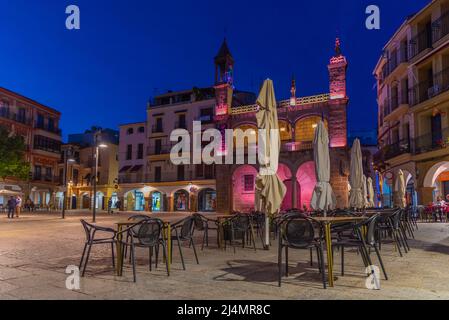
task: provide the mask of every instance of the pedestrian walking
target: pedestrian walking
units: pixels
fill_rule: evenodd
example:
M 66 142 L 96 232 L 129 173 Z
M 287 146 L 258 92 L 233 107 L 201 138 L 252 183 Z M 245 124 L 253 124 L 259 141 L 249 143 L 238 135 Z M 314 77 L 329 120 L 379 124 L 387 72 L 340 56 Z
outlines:
M 15 200 L 13 196 L 11 196 L 7 203 L 8 211 L 8 216 L 6 216 L 10 219 L 13 219 L 14 217 L 15 212 L 16 208 L 16 198 Z
M 107 204 L 108 210 L 108 214 L 112 214 L 113 213 L 112 206 L 112 199 L 111 197 L 108 201 L 108 206 Z
M 20 196 L 17 196 L 15 200 L 16 200 L 16 206 L 15 210 L 16 218 L 19 218 L 20 212 L 21 214 L 22 200 Z

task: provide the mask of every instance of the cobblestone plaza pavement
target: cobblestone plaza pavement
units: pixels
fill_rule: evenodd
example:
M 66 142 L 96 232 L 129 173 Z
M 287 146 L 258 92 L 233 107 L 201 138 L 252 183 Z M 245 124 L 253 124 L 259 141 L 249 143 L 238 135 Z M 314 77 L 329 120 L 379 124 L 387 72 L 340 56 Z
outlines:
M 84 241 L 84 232 L 79 221 L 83 216 L 90 220 L 89 214 L 69 213 L 67 220 L 61 220 L 58 214 L 23 214 L 20 219 L 8 220 L 3 215 L 0 219 L 0 299 L 228 299 L 232 300 L 257 299 L 449 299 L 449 224 L 420 224 L 414 240 L 410 240 L 411 251 L 401 259 L 391 244 L 383 246 L 382 253 L 390 280 L 381 282 L 381 290 L 368 290 L 365 286 L 364 270 L 361 258 L 354 251 L 346 253 L 345 276 L 340 278 L 339 252 L 335 257 L 335 273 L 338 277 L 334 287 L 323 290 L 315 259 L 314 268 L 309 266 L 308 251 L 290 250 L 290 260 L 291 276 L 284 278 L 282 288 L 277 287 L 277 247 L 268 251 L 237 247 L 235 255 L 231 248 L 226 251 L 217 249 L 214 234 L 210 247 L 199 252 L 200 265 L 195 265 L 193 253 L 188 247 L 184 248 L 187 271 L 182 270 L 178 252 L 175 245 L 171 276 L 167 277 L 163 267 L 150 272 L 148 268 L 148 254 L 146 250 L 138 251 L 137 283 L 132 283 L 132 270 L 126 262 L 123 278 L 116 277 L 112 268 L 109 246 L 92 248 L 91 260 L 86 273 L 86 277 L 81 279 L 81 290 L 73 291 L 66 289 L 66 266 L 79 264 Z M 109 216 L 103 213 L 96 219 L 99 225 L 113 226 L 114 222 L 126 220 L 127 214 Z M 179 219 L 182 215 L 170 215 L 173 220 Z

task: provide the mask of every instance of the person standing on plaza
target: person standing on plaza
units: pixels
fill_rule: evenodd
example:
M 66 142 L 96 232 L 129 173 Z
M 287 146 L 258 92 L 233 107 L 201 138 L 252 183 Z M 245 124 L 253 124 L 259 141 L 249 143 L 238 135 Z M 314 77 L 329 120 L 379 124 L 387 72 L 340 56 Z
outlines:
M 21 212 L 22 200 L 20 196 L 17 196 L 15 200 L 16 200 L 16 205 L 15 212 L 16 218 L 19 218 L 19 216 Z
M 108 214 L 112 214 L 113 213 L 112 206 L 112 199 L 111 197 L 108 201 L 107 207 L 108 209 Z
M 16 201 L 13 196 L 11 196 L 7 203 L 8 211 L 8 218 L 10 219 L 14 218 L 14 216 L 16 205 Z

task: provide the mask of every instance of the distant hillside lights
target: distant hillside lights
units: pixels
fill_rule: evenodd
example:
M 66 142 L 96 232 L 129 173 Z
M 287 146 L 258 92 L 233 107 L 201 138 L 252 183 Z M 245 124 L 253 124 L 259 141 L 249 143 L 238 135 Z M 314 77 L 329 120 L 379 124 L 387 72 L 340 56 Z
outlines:
M 258 131 L 252 129 L 248 129 L 244 131 L 240 129 L 226 129 L 225 133 L 224 146 L 222 134 L 218 129 L 208 129 L 202 132 L 201 121 L 194 121 L 192 139 L 189 132 L 185 129 L 177 129 L 171 132 L 170 137 L 170 142 L 177 142 L 172 148 L 170 152 L 170 160 L 175 165 L 203 164 L 223 164 L 223 155 L 224 157 L 224 164 L 255 164 L 258 162 L 264 168 L 261 173 L 263 175 L 271 175 L 276 174 L 280 147 L 280 135 L 278 129 L 271 129 L 268 138 L 266 129 L 258 129 Z M 248 161 L 245 163 L 245 148 L 247 148 Z M 203 149 L 202 142 L 210 142 Z M 234 141 L 235 145 L 236 154 L 234 163 Z M 270 152 L 266 152 L 268 143 Z M 191 140 L 193 140 L 193 148 L 192 148 Z M 244 143 L 247 138 L 247 144 Z

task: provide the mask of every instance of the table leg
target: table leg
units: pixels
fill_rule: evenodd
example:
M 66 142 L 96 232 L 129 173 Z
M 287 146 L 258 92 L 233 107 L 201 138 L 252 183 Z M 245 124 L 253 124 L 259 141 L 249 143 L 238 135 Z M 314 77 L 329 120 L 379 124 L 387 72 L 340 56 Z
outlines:
M 328 273 L 328 277 L 329 287 L 333 287 L 334 286 L 333 269 L 333 263 L 332 248 L 331 227 L 331 223 L 325 223 L 325 235 L 326 245 L 327 255 Z
M 118 229 L 119 234 L 117 235 L 116 248 L 116 272 L 117 276 L 122 276 L 122 265 L 123 261 L 122 254 L 122 244 L 121 242 L 122 238 L 122 234 L 120 233 L 122 230 L 122 226 L 120 225 L 119 224 Z

